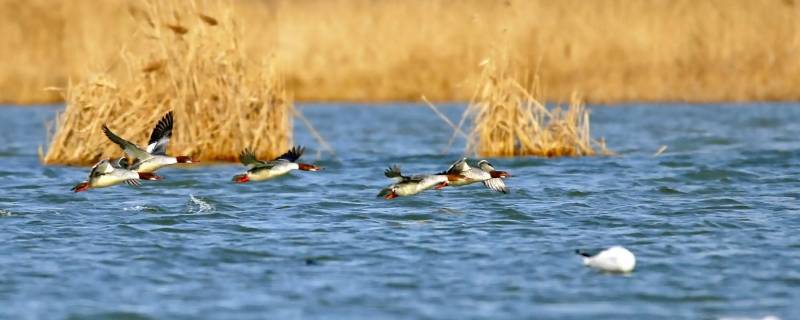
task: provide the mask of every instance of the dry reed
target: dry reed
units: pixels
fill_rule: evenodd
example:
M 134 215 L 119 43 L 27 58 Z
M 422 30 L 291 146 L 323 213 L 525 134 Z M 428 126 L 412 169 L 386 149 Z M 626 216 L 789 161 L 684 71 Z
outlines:
M 482 71 L 473 98 L 456 127 L 455 136 L 465 124 L 467 119 L 472 119 L 471 128 L 467 137 L 467 152 L 486 157 L 511 156 L 536 156 L 549 157 L 605 155 L 611 154 L 603 140 L 595 141 L 590 136 L 590 115 L 578 94 L 573 93 L 567 108 L 557 107 L 548 109 L 543 103 L 538 76 L 534 77 L 532 89 L 528 90 L 515 79 L 521 78 L 511 73 L 513 69 L 506 55 L 501 55 L 499 59 L 486 59 L 481 64 Z
M 281 74 L 286 74 L 287 86 L 299 100 L 415 100 L 423 93 L 435 101 L 469 100 L 472 88 L 463 81 L 473 76 L 473 66 L 491 52 L 491 46 L 504 29 L 512 45 L 511 54 L 526 69 L 539 71 L 549 96 L 565 102 L 575 89 L 591 102 L 686 100 L 690 101 L 751 100 L 800 100 L 800 23 L 800 5 L 794 0 L 739 1 L 735 0 L 559 0 L 418 0 L 396 1 L 351 0 L 266 0 L 262 1 L 230 1 L 238 21 L 252 27 L 242 36 L 240 46 L 253 58 L 273 53 Z M 144 46 L 129 39 L 135 25 L 128 17 L 127 8 L 134 0 L 107 1 L 85 0 L 0 0 L 0 33 L 3 37 L 0 57 L 0 101 L 13 102 L 56 101 L 59 97 L 41 88 L 66 85 L 67 79 L 87 80 L 92 71 L 114 68 L 119 49 L 125 43 L 131 48 Z M 198 18 L 211 26 L 218 17 L 208 19 Z
M 121 136 L 141 145 L 145 145 L 153 124 L 169 110 L 174 111 L 176 121 L 169 149 L 172 154 L 190 154 L 202 160 L 233 161 L 244 146 L 253 148 L 260 158 L 271 158 L 285 151 L 291 144 L 293 106 L 281 79 L 275 72 L 270 59 L 250 59 L 240 47 L 242 28 L 221 2 L 181 2 L 146 2 L 144 6 L 131 6 L 129 15 L 135 22 L 138 47 L 121 49 L 120 68 L 125 72 L 97 74 L 75 84 L 70 83 L 66 91 L 67 107 L 57 119 L 56 130 L 43 161 L 49 164 L 87 164 L 102 158 L 121 155 L 121 151 L 103 135 L 100 129 L 104 123 Z

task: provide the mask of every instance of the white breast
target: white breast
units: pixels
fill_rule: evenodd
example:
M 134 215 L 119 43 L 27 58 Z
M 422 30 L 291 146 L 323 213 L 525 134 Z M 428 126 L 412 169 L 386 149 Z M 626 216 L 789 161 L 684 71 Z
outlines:
M 448 180 L 447 176 L 443 175 L 430 175 L 425 178 L 420 184 L 421 191 L 426 190 L 432 188 L 437 185 L 444 182 L 447 182 Z
M 419 183 L 400 183 L 402 184 L 397 184 L 396 187 L 395 191 L 398 195 L 403 196 L 407 196 L 416 194 L 424 190 L 423 188 L 422 190 Z
M 92 179 L 90 183 L 93 188 L 100 188 L 107 187 L 122 183 L 127 180 L 138 179 L 138 174 L 132 171 L 116 169 L 110 173 L 97 177 Z
M 280 176 L 284 175 L 291 171 L 299 168 L 298 164 L 290 162 L 284 162 L 276 165 L 269 169 L 264 169 L 253 172 L 248 172 L 249 179 L 255 181 L 261 181 L 271 179 Z
M 491 179 L 491 175 L 488 173 L 478 169 L 472 168 L 469 171 L 465 172 L 465 174 L 466 178 L 470 180 L 470 183 L 478 182 L 483 181 L 490 179 Z
M 154 172 L 159 169 L 166 166 L 172 165 L 177 163 L 177 158 L 171 157 L 156 155 L 149 159 L 143 161 L 136 167 L 136 171 L 141 172 Z

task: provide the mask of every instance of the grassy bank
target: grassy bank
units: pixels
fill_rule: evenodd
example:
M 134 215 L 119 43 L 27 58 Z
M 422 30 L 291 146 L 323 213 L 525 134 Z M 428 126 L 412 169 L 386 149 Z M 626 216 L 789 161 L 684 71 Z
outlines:
M 288 89 L 300 100 L 354 100 L 358 101 L 417 100 L 423 94 L 434 100 L 468 100 L 479 75 L 477 64 L 500 42 L 508 45 L 517 66 L 540 73 L 542 85 L 555 100 L 567 101 L 574 90 L 580 91 L 589 102 L 684 100 L 692 101 L 743 100 L 800 100 L 800 25 L 800 4 L 793 0 L 669 0 L 641 1 L 627 0 L 497 1 L 465 0 L 451 1 L 437 0 L 381 1 L 357 0 L 232 0 L 235 23 L 249 26 L 239 45 L 251 57 L 274 55 L 275 64 L 286 77 Z M 14 1 L 4 0 L 0 2 L 0 34 L 4 34 L 6 46 L 0 52 L 0 102 L 24 103 L 60 100 L 59 96 L 41 89 L 50 86 L 64 86 L 68 79 L 85 79 L 98 70 L 125 72 L 118 54 L 122 47 L 135 50 L 146 45 L 136 35 L 135 20 L 128 7 L 135 1 L 47 0 Z

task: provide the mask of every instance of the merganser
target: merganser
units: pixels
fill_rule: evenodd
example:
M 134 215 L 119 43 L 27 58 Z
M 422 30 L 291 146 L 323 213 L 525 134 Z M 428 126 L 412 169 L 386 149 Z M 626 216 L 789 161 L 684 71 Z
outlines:
M 608 272 L 615 272 L 626 273 L 630 272 L 635 268 L 636 262 L 634 254 L 625 248 L 620 246 L 613 246 L 594 255 L 576 249 L 576 253 L 583 256 L 583 263 L 588 266 L 597 269 Z
M 126 169 L 123 166 L 127 164 L 127 160 L 120 160 L 112 162 L 105 160 L 101 160 L 92 167 L 88 179 L 74 186 L 71 190 L 75 192 L 85 191 L 91 188 L 101 188 L 123 183 L 133 186 L 140 186 L 139 180 L 157 180 L 160 178 L 152 173 L 138 172 Z
M 139 172 L 154 172 L 160 168 L 180 163 L 193 163 L 198 162 L 189 156 L 181 156 L 173 157 L 166 155 L 167 144 L 171 138 L 173 127 L 173 114 L 171 110 L 157 123 L 152 132 L 147 146 L 144 150 L 136 145 L 126 140 L 121 138 L 114 133 L 105 125 L 102 127 L 105 134 L 110 140 L 121 147 L 125 153 L 136 159 L 128 169 Z
M 250 181 L 261 181 L 271 179 L 285 174 L 293 170 L 314 171 L 318 171 L 322 169 L 314 165 L 296 162 L 304 152 L 305 148 L 300 146 L 295 146 L 280 156 L 270 161 L 257 160 L 256 156 L 252 150 L 248 148 L 242 151 L 239 157 L 241 163 L 249 168 L 246 173 L 237 175 L 233 177 L 233 181 L 237 183 L 244 183 Z
M 497 171 L 487 160 L 482 160 L 477 163 L 480 169 L 470 167 L 467 162 L 467 158 L 463 158 L 454 163 L 445 171 L 439 174 L 448 176 L 449 186 L 462 186 L 478 182 L 482 182 L 486 187 L 497 192 L 508 193 L 508 189 L 505 185 L 503 179 L 511 175 L 504 171 Z
M 377 195 L 386 199 L 392 199 L 401 196 L 410 196 L 432 188 L 439 189 L 448 186 L 448 177 L 445 175 L 434 174 L 436 175 L 425 175 L 403 176 L 400 169 L 396 164 L 383 171 L 385 176 L 396 181 L 397 182 L 384 189 Z

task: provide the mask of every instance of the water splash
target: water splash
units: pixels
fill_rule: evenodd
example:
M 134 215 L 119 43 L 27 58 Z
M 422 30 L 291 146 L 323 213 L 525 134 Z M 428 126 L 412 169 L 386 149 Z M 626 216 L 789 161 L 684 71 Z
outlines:
M 134 205 L 136 206 L 127 207 L 123 208 L 123 211 L 130 211 L 149 212 L 153 212 L 158 211 L 157 208 L 147 206 L 139 205 Z
M 198 214 L 209 214 L 215 212 L 215 208 L 212 204 L 207 201 L 190 194 L 189 200 L 187 203 L 187 207 L 186 209 L 187 213 Z

